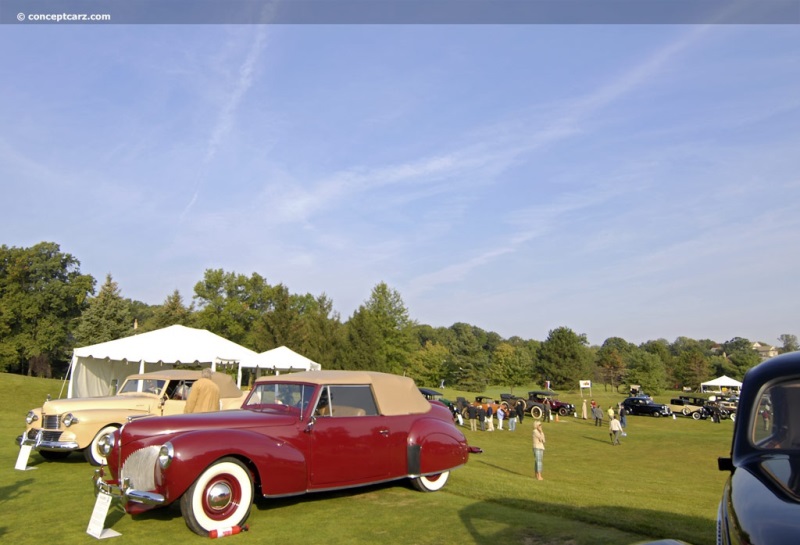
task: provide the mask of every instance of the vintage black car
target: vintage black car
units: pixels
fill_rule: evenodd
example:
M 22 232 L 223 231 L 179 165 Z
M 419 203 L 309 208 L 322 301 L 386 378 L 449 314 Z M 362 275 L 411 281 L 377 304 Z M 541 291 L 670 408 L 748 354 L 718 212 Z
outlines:
M 529 391 L 527 398 L 517 397 L 511 394 L 501 394 L 501 403 L 509 408 L 514 408 L 519 404 L 525 412 L 529 412 L 533 418 L 541 419 L 546 411 L 545 408 L 545 400 L 549 400 L 551 412 L 556 413 L 562 416 L 567 416 L 575 413 L 575 406 L 570 403 L 558 400 L 558 394 L 550 390 L 538 390 L 534 391 Z
M 656 417 L 667 416 L 672 415 L 672 411 L 668 406 L 654 402 L 651 398 L 647 397 L 636 396 L 627 398 L 622 402 L 622 406 L 626 409 L 627 414 L 632 415 L 644 415 Z
M 717 545 L 741 544 L 762 545 L 795 545 L 800 535 L 800 352 L 792 352 L 763 362 L 746 373 L 738 406 L 730 457 L 719 458 L 719 470 L 730 472 L 718 510 L 717 531 Z

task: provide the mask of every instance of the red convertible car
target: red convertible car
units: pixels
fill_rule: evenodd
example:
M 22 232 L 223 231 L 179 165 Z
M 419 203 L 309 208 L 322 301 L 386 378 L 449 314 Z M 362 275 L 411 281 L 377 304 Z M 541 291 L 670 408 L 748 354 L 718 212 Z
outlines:
M 241 410 L 137 419 L 100 439 L 100 447 L 109 463 L 95 472 L 95 491 L 122 502 L 130 514 L 178 502 L 187 525 L 195 533 L 206 536 L 210 531 L 242 525 L 249 515 L 255 495 L 282 497 L 408 478 L 415 488 L 427 493 L 443 488 L 451 470 L 466 464 L 470 452 L 480 452 L 479 448 L 469 446 L 463 434 L 454 426 L 451 412 L 440 402 L 426 400 L 411 379 L 383 373 L 340 371 L 312 371 L 258 379 Z

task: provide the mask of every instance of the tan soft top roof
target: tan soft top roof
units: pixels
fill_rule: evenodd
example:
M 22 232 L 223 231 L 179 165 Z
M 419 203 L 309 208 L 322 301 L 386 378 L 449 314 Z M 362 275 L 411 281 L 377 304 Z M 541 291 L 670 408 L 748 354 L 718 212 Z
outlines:
M 371 385 L 374 392 L 379 411 L 382 415 L 391 416 L 414 414 L 423 414 L 431 411 L 431 403 L 421 394 L 412 378 L 385 373 L 366 371 L 312 371 L 257 378 L 256 384 L 267 382 L 299 382 L 320 385 Z
M 197 380 L 201 378 L 202 371 L 196 370 L 188 370 L 182 369 L 178 370 L 172 369 L 165 369 L 165 370 L 142 374 L 138 374 L 127 376 L 125 380 L 146 379 L 185 380 Z M 231 376 L 224 373 L 212 372 L 211 380 L 220 388 L 220 398 L 237 398 L 243 396 L 243 392 L 239 389 Z

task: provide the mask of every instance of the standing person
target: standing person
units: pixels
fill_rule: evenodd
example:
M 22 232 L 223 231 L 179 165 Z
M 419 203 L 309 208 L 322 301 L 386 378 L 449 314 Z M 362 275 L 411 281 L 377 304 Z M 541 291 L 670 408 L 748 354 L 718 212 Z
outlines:
M 612 445 L 619 445 L 620 443 L 619 437 L 622 431 L 622 427 L 619 421 L 616 417 L 612 416 L 610 422 L 609 432 L 611 439 Z
M 459 411 L 457 406 L 453 403 L 451 406 L 452 413 L 453 411 L 454 418 L 458 423 L 461 426 L 463 426 L 463 419 L 462 415 Z
M 583 420 L 587 420 L 587 404 L 585 399 L 583 399 L 582 404 L 582 418 Z
M 600 406 L 596 405 L 592 410 L 592 413 L 595 420 L 595 426 L 597 427 L 601 427 L 602 425 L 603 416 L 603 412 Z
M 498 427 L 498 431 L 502 431 L 503 429 L 503 421 L 505 416 L 505 412 L 502 405 L 500 406 L 499 406 L 497 411 Z
M 534 427 L 532 437 L 535 468 L 535 476 L 537 480 L 543 480 L 542 474 L 543 458 L 545 447 L 545 436 L 542 428 L 542 424 L 540 420 L 536 420 L 534 423 Z
M 486 431 L 486 411 L 483 407 L 482 405 L 478 405 L 477 409 L 478 413 L 478 420 L 480 425 L 481 431 Z
M 544 417 L 546 422 L 550 422 L 552 419 L 552 413 L 551 404 L 549 398 L 545 398 L 544 405 Z
M 211 379 L 212 373 L 211 368 L 204 368 L 201 374 L 201 378 L 194 382 L 192 386 L 185 406 L 184 413 L 190 413 L 211 412 L 220 410 L 220 390 L 216 383 Z
M 509 408 L 508 425 L 508 429 L 512 432 L 516 430 L 517 418 L 518 418 L 517 407 Z
M 493 432 L 495 428 L 494 429 L 493 414 L 493 409 L 491 404 L 487 405 L 486 413 L 487 431 Z
M 608 411 L 607 411 L 609 419 L 610 420 L 614 418 L 615 414 L 613 407 L 613 405 L 610 405 Z
M 516 405 L 516 411 L 519 421 L 520 425 L 521 424 L 524 418 L 525 412 L 525 403 L 523 402 L 518 402 Z
M 620 424 L 623 429 L 622 432 L 622 436 L 627 436 L 626 429 L 625 431 L 626 425 L 626 420 L 627 412 L 624 406 L 620 404 L 619 412 L 619 416 Z
M 711 421 L 714 423 L 720 423 L 721 418 L 721 414 L 718 406 L 717 403 L 710 403 L 709 407 L 711 411 Z
M 478 408 L 471 404 L 467 406 L 467 413 L 471 431 L 477 431 Z

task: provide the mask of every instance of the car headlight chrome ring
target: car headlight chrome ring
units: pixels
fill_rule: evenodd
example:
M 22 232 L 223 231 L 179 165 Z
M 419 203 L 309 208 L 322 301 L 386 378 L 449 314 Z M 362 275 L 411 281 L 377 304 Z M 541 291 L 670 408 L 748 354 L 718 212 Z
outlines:
M 109 455 L 115 444 L 114 433 L 104 434 L 98 441 L 98 449 L 103 456 L 106 457 Z
M 62 420 L 63 424 L 67 427 L 69 427 L 74 424 L 76 424 L 80 421 L 71 413 L 69 413 L 64 416 Z
M 160 447 L 158 458 L 158 462 L 161 469 L 166 469 L 170 465 L 172 460 L 174 456 L 174 450 L 173 446 L 171 442 L 168 442 Z
M 26 423 L 29 424 L 29 425 L 38 420 L 38 417 L 33 410 L 32 412 L 32 410 L 27 413 L 26 418 Z

